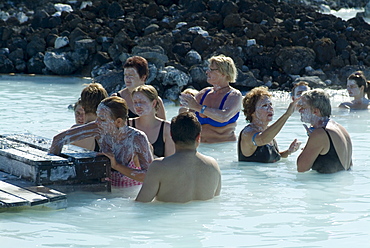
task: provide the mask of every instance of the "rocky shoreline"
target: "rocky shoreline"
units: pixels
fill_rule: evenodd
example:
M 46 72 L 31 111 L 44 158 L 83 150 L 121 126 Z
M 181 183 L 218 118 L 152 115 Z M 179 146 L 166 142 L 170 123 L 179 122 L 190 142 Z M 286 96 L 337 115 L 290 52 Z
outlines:
M 58 1 L 28 1 L 14 0 L 13 3 L 0 3 L 0 74 L 19 73 L 30 74 L 88 76 L 103 84 L 110 93 L 116 91 L 124 86 L 122 64 L 129 56 L 138 55 L 145 57 L 150 63 L 150 76 L 148 82 L 156 87 L 162 97 L 176 102 L 179 94 L 185 87 L 193 87 L 199 90 L 207 86 L 205 72 L 207 59 L 213 55 L 224 54 L 233 58 L 237 66 L 239 74 L 235 87 L 242 90 L 247 90 L 256 86 L 265 85 L 273 89 L 289 90 L 296 80 L 306 80 L 314 87 L 343 88 L 346 77 L 355 70 L 363 70 L 370 79 L 370 25 L 365 22 L 360 15 L 347 21 L 317 12 L 318 5 L 304 5 L 311 1 L 303 1 L 298 5 L 291 1 L 266 0 L 262 1 L 250 0 L 229 1 L 219 0 L 137 0 L 133 2 L 128 0 Z M 344 7 L 364 6 L 366 1 L 345 1 Z M 336 7 L 341 7 L 341 1 L 324 1 Z

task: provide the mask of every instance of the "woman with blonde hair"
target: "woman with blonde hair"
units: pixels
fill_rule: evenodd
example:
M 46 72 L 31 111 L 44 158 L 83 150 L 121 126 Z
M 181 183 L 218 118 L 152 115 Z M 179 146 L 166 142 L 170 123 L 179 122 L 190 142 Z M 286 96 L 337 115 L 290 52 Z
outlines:
M 146 134 L 150 142 L 153 147 L 153 152 L 156 157 L 166 157 L 173 154 L 175 152 L 175 148 L 174 143 L 171 137 L 170 130 L 170 123 L 156 116 L 156 113 L 159 107 L 159 99 L 157 91 L 153 86 L 149 85 L 142 85 L 135 88 L 132 92 L 133 107 L 138 116 L 138 117 L 129 119 L 129 125 L 142 131 Z
M 236 122 L 238 118 L 242 99 L 242 95 L 240 91 L 230 86 L 230 83 L 235 83 L 237 75 L 237 70 L 233 61 L 232 58 L 222 55 L 214 56 L 209 59 L 209 67 L 206 72 L 207 76 L 207 82 L 213 86 L 202 89 L 195 97 L 188 94 L 183 94 L 179 97 L 183 106 L 195 111 L 198 119 L 202 126 L 201 138 L 201 142 L 208 143 L 213 143 L 231 141 L 236 141 L 235 129 L 237 124 Z

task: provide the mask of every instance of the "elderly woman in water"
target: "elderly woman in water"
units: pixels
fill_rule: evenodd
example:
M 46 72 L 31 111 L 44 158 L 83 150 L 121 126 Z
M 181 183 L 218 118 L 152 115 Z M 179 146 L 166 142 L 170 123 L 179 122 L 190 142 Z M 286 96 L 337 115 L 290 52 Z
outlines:
M 347 79 L 347 91 L 349 95 L 349 96 L 354 98 L 352 101 L 348 102 L 344 102 L 339 105 L 340 108 L 345 108 L 355 110 L 361 110 L 368 109 L 370 103 L 369 99 L 365 97 L 365 93 L 369 98 L 370 90 L 370 86 L 367 80 L 362 71 L 357 71 L 349 76 Z
M 297 170 L 300 172 L 304 172 L 311 169 L 321 173 L 331 173 L 343 170 L 348 170 L 352 165 L 352 145 L 350 137 L 347 131 L 341 125 L 330 119 L 331 111 L 331 105 L 329 97 L 323 89 L 315 89 L 303 93 L 298 105 L 299 112 L 301 116 L 301 121 L 310 124 L 310 128 L 306 127 L 307 133 L 309 136 L 307 143 L 297 160 Z
M 205 88 L 198 93 L 195 97 L 189 94 L 181 94 L 180 99 L 182 106 L 191 110 L 195 111 L 197 117 L 202 126 L 201 138 L 201 142 L 206 143 L 216 143 L 236 140 L 235 129 L 236 127 L 242 100 L 242 95 L 240 91 L 230 86 L 230 83 L 235 83 L 237 75 L 237 70 L 233 61 L 232 58 L 221 55 L 212 57 L 209 60 L 209 67 L 206 72 L 207 76 L 207 82 L 213 86 Z
M 114 171 L 111 178 L 113 186 L 126 187 L 141 184 L 145 178 L 145 174 L 149 166 L 153 159 L 150 145 L 146 135 L 141 131 L 130 127 L 126 125 L 128 108 L 126 103 L 121 97 L 108 97 L 99 104 L 97 111 L 97 120 L 65 131 L 55 136 L 50 149 L 50 153 L 60 155 L 63 145 L 78 140 L 93 136 L 98 138 L 99 145 L 103 153 L 110 159 L 112 168 Z
M 253 89 L 247 93 L 243 100 L 243 110 L 246 117 L 246 120 L 250 122 L 240 133 L 238 144 L 238 161 L 270 163 L 279 161 L 281 157 L 285 158 L 299 149 L 300 143 L 295 139 L 287 150 L 280 152 L 277 145 L 275 138 L 291 115 L 294 111 L 298 99 L 291 102 L 285 113 L 276 121 L 270 126 L 268 125 L 272 120 L 274 113 L 271 100 L 271 94 L 266 87 L 262 86 Z

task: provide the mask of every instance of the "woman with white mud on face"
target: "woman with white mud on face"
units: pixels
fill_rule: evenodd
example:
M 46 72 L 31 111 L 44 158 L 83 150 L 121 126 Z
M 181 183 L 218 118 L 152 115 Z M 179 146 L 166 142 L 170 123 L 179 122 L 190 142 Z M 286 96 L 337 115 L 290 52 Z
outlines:
M 126 125 L 128 108 L 126 103 L 121 97 L 108 97 L 99 104 L 97 111 L 97 120 L 65 131 L 55 136 L 50 151 L 51 154 L 60 154 L 63 145 L 81 139 L 93 136 L 98 137 L 98 141 L 102 151 L 111 161 L 111 166 L 113 170 L 111 179 L 113 186 L 123 187 L 127 187 L 141 184 L 145 178 L 145 174 L 149 166 L 153 159 L 149 142 L 146 135 L 141 131 L 130 127 Z
M 135 111 L 139 117 L 129 119 L 129 125 L 142 131 L 146 134 L 149 140 L 153 147 L 153 152 L 156 157 L 166 157 L 174 154 L 175 150 L 175 145 L 171 137 L 170 130 L 170 122 L 162 119 L 156 116 L 156 112 L 159 106 L 159 99 L 158 94 L 156 90 L 153 86 L 149 85 L 142 85 L 137 87 L 133 90 L 132 95 L 133 104 Z
M 309 137 L 307 143 L 297 160 L 297 168 L 298 172 L 304 172 L 310 170 L 311 168 L 321 173 L 332 173 L 343 170 L 348 170 L 352 165 L 352 143 L 349 135 L 345 128 L 334 121 L 330 119 L 331 111 L 331 105 L 329 97 L 322 89 L 315 89 L 303 93 L 301 98 L 297 105 L 300 113 L 302 122 L 308 123 L 312 126 L 309 128 L 305 125 L 306 130 Z
M 370 104 L 370 100 L 368 99 L 370 94 L 370 86 L 364 75 L 362 71 L 357 71 L 349 76 L 347 80 L 347 91 L 349 95 L 349 96 L 355 98 L 350 102 L 344 102 L 339 105 L 340 108 L 345 108 L 353 110 L 361 110 L 368 109 L 368 108 Z M 364 97 L 366 93 L 368 98 Z
M 246 120 L 251 123 L 241 131 L 238 142 L 238 161 L 270 163 L 278 161 L 281 157 L 285 158 L 299 149 L 300 143 L 295 139 L 287 150 L 280 152 L 279 151 L 275 138 L 283 126 L 294 111 L 297 101 L 297 100 L 292 101 L 287 110 L 275 123 L 270 126 L 267 125 L 272 121 L 274 111 L 271 100 L 271 95 L 266 87 L 261 86 L 253 89 L 247 93 L 243 100 L 243 111 L 246 117 Z

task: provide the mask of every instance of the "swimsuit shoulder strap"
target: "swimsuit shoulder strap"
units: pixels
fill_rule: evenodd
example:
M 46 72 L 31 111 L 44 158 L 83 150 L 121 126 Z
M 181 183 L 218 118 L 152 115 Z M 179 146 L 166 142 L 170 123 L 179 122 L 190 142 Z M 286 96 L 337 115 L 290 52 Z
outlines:
M 206 96 L 211 90 L 212 89 L 208 89 L 203 95 L 200 101 L 201 106 L 202 105 L 204 100 Z
M 230 90 L 223 98 L 220 104 L 219 109 L 222 109 L 225 102 L 228 96 L 231 92 Z

